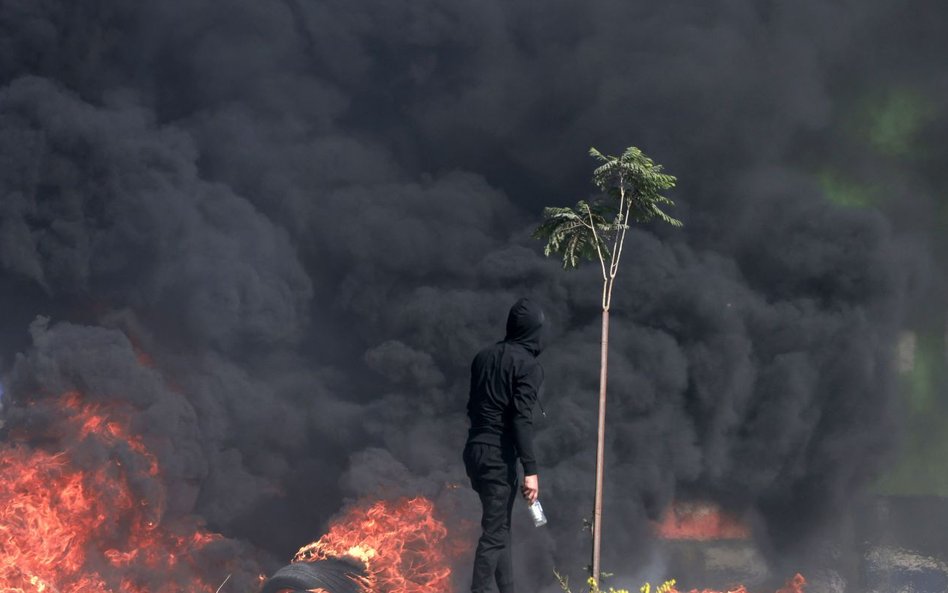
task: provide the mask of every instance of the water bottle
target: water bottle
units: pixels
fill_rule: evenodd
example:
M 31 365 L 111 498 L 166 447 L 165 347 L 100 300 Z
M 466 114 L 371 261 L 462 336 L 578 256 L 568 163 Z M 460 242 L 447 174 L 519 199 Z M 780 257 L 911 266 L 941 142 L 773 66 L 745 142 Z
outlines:
M 535 526 L 540 527 L 546 524 L 547 520 L 539 500 L 537 498 L 528 508 Z

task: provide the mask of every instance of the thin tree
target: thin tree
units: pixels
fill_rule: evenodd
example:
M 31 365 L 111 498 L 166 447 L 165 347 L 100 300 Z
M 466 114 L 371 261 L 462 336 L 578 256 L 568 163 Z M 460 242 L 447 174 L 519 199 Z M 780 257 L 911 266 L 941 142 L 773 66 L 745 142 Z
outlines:
M 676 178 L 662 172 L 662 166 L 655 163 L 638 148 L 629 146 L 620 156 L 605 155 L 591 147 L 589 154 L 602 164 L 594 170 L 592 180 L 602 193 L 589 201 L 581 200 L 573 207 L 548 207 L 544 209 L 543 220 L 534 233 L 535 238 L 546 241 L 544 252 L 546 256 L 556 253 L 562 256 L 564 269 L 576 268 L 582 259 L 598 260 L 601 266 L 602 282 L 601 304 L 602 312 L 595 498 L 593 520 L 592 578 L 599 586 L 604 447 L 609 320 L 613 291 L 627 232 L 632 222 L 647 222 L 657 218 L 678 228 L 682 222 L 666 214 L 661 207 L 675 204 L 661 193 L 675 186 Z

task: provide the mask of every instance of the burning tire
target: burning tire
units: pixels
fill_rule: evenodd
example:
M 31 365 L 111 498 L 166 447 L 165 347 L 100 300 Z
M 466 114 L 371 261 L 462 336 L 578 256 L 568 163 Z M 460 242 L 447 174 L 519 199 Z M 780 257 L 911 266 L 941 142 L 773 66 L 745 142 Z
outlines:
M 362 576 L 360 568 L 348 561 L 336 559 L 327 559 L 316 562 L 300 562 L 291 564 L 280 569 L 264 583 L 261 593 L 302 593 L 316 590 L 328 593 L 361 593 L 358 581 Z

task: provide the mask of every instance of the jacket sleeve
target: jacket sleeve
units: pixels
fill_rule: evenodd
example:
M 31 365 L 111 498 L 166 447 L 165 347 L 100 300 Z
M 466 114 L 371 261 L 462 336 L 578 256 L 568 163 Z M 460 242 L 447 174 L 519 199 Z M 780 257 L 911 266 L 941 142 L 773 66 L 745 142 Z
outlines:
M 517 377 L 514 387 L 513 410 L 513 420 L 514 436 L 517 449 L 525 475 L 533 475 L 537 473 L 537 464 L 534 452 L 533 435 L 533 412 L 543 380 L 543 371 L 539 363 L 531 364 L 521 376 Z

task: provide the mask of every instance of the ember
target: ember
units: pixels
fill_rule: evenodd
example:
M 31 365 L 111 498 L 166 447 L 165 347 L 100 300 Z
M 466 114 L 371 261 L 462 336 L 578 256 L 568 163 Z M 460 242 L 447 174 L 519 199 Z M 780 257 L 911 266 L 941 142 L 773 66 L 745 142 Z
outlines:
M 204 531 L 194 524 L 163 525 L 164 490 L 159 479 L 159 463 L 139 437 L 130 433 L 120 411 L 82 403 L 79 393 L 69 393 L 52 403 L 58 417 L 55 423 L 56 441 L 65 444 L 63 449 L 51 452 L 14 441 L 0 444 L 0 471 L 5 477 L 0 483 L 0 591 L 31 593 L 145 593 L 214 592 L 216 587 L 200 578 L 195 553 L 221 537 Z M 90 457 L 89 450 L 108 451 L 106 459 Z M 80 450 L 85 452 L 83 467 L 76 461 Z M 141 495 L 142 484 L 146 482 L 149 496 Z
M 452 547 L 447 542 L 448 533 L 443 523 L 434 517 L 434 506 L 430 500 L 421 497 L 394 501 L 381 501 L 359 505 L 350 509 L 334 523 L 326 535 L 299 550 L 293 562 L 310 562 L 332 558 L 349 557 L 358 559 L 366 568 L 366 577 L 362 585 L 364 590 L 374 593 L 448 593 L 452 590 L 449 565 Z

